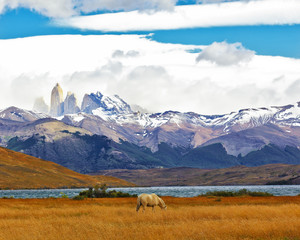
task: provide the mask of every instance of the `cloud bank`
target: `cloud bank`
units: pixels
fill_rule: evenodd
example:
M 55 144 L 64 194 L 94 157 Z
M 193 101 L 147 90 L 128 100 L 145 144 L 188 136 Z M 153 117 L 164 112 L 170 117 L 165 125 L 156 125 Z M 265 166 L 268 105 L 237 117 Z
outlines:
M 53 0 L 49 1 L 41 0 L 1 0 L 0 3 L 0 13 L 4 13 L 6 10 L 10 9 L 23 8 L 27 8 L 33 11 L 35 11 L 45 16 L 57 18 L 63 18 L 72 16 L 77 15 L 78 11 L 75 8 L 75 1 L 69 0 Z
M 51 90 L 57 82 L 61 84 L 65 92 L 72 91 L 78 96 L 80 102 L 84 94 L 99 91 L 108 95 L 117 94 L 130 104 L 136 104 L 152 112 L 160 112 L 169 110 L 192 111 L 204 114 L 218 114 L 231 112 L 242 108 L 289 104 L 299 101 L 300 59 L 256 55 L 253 51 L 244 48 L 241 44 L 215 43 L 207 46 L 172 44 L 159 43 L 139 35 L 101 35 L 95 36 L 62 35 L 58 36 L 43 36 L 18 39 L 0 40 L 0 84 L 0 109 L 13 105 L 29 109 L 33 107 L 34 99 L 42 96 L 49 105 Z M 196 48 L 202 50 L 201 54 L 190 51 Z M 218 60 L 220 53 L 222 61 Z
M 65 19 L 57 19 L 52 22 L 59 26 L 65 26 L 87 30 L 95 30 L 107 32 L 114 31 L 120 32 L 135 31 L 144 31 L 190 28 L 203 27 L 230 26 L 255 25 L 272 25 L 295 24 L 300 24 L 300 0 L 258 0 L 256 1 L 244 1 L 224 2 L 212 4 L 206 4 L 179 6 L 174 7 L 174 11 L 160 11 L 149 14 L 148 12 L 135 11 L 103 14 L 87 16 L 77 16 Z
M 172 11 L 177 0 L 49 0 L 0 0 L 0 14 L 9 9 L 15 9 L 21 7 L 30 9 L 39 13 L 46 16 L 54 18 L 64 18 L 77 15 L 80 15 L 80 13 L 89 13 L 101 10 L 116 11 L 121 11 L 119 10 L 128 11 L 136 10 L 141 11 Z

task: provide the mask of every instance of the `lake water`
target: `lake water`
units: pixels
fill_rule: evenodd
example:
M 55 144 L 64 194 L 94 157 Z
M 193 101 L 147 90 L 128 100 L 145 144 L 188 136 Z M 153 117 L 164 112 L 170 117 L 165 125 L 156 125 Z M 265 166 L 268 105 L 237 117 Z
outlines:
M 209 191 L 218 191 L 222 190 L 229 191 L 237 191 L 244 188 L 251 191 L 256 191 L 267 192 L 272 194 L 276 196 L 295 196 L 300 194 L 300 185 L 277 185 L 275 186 L 269 185 L 265 186 L 185 186 L 163 187 L 148 187 L 126 188 L 117 188 L 116 190 L 132 194 L 151 193 L 155 193 L 162 196 L 187 197 L 192 197 L 200 195 L 205 193 Z M 85 189 L 44 189 L 42 190 L 0 190 L 0 198 L 6 197 L 23 198 L 35 198 L 62 197 L 63 194 L 67 195 L 70 198 L 74 196 L 79 194 L 80 191 L 87 190 Z M 116 188 L 111 188 L 107 190 L 115 189 Z

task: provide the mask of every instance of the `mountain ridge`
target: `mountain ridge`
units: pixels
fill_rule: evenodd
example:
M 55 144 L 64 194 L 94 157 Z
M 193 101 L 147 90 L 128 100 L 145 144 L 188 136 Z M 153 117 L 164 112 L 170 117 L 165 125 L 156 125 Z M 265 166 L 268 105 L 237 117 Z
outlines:
M 129 170 L 125 169 L 103 170 L 98 173 L 103 174 L 107 176 L 114 176 L 134 183 L 140 186 L 208 186 L 241 185 L 268 185 L 273 184 L 277 185 L 292 184 L 300 184 L 300 165 L 275 164 L 263 165 L 265 166 L 253 167 L 239 166 L 221 169 L 213 169 L 209 170 L 207 169 L 189 168 L 185 167 L 165 169 L 157 169 Z
M 168 111 L 161 113 L 146 113 L 134 112 L 128 104 L 118 96 L 109 97 L 99 92 L 85 95 L 80 112 L 55 116 L 46 115 L 13 107 L 0 111 L 0 145 L 56 162 L 77 171 L 84 172 L 96 172 L 101 168 L 105 169 L 116 168 L 151 168 L 185 166 L 207 168 L 221 168 L 244 164 L 248 166 L 272 163 L 283 163 L 296 164 L 300 163 L 300 102 L 284 106 L 265 108 L 249 108 L 221 115 L 203 115 L 191 112 L 184 113 L 176 111 Z M 55 103 L 59 108 L 63 103 L 62 89 L 55 85 L 55 96 L 60 98 Z M 67 109 L 76 109 L 76 99 L 72 93 L 67 94 L 71 99 Z M 60 146 L 65 146 L 65 152 Z M 253 155 L 260 159 L 255 160 Z M 102 153 L 99 149 L 103 149 Z

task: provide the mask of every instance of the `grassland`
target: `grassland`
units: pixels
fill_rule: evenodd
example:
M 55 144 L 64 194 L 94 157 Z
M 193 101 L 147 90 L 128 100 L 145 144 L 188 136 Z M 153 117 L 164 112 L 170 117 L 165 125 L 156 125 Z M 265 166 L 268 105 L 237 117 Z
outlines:
M 29 240 L 48 239 L 53 240 L 62 239 L 66 240 L 85 239 L 93 240 L 104 239 L 166 239 L 220 239 L 225 240 L 230 239 L 278 239 L 285 240 L 300 239 L 300 196 L 296 197 L 237 197 L 219 198 L 209 197 L 181 198 L 163 197 L 168 207 L 166 211 L 158 209 L 153 213 L 150 207 L 145 213 L 135 211 L 136 198 L 110 199 L 90 199 L 79 201 L 67 199 L 0 199 L 0 240 Z
M 133 186 L 135 185 L 123 180 L 108 176 L 91 176 L 77 173 L 69 169 L 49 161 L 47 161 L 24 154 L 0 147 L 0 189 L 24 189 L 28 188 L 32 189 L 45 188 L 73 188 L 93 186 L 97 184 L 106 184 L 109 186 Z

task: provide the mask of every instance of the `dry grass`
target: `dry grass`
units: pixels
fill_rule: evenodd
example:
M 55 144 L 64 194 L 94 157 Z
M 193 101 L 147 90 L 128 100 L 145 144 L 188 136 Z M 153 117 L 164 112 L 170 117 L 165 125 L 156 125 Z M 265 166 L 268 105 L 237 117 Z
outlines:
M 145 213 L 135 213 L 136 198 L 118 199 L 102 199 L 78 201 L 66 199 L 32 199 L 28 200 L 6 199 L 0 199 L 0 239 L 18 239 L 22 240 L 53 239 L 63 239 L 67 240 L 82 239 L 120 239 L 124 240 L 129 239 L 230 239 L 300 239 L 300 197 L 282 197 L 260 198 L 239 197 L 235 198 L 208 198 L 204 197 L 194 198 L 177 198 L 165 197 L 164 199 L 168 206 L 168 211 L 162 211 L 158 208 L 154 214 L 149 207 Z

